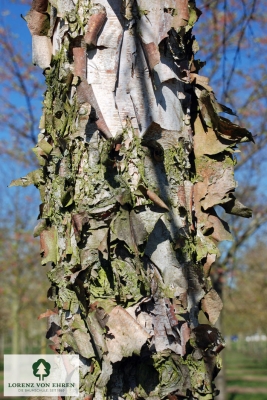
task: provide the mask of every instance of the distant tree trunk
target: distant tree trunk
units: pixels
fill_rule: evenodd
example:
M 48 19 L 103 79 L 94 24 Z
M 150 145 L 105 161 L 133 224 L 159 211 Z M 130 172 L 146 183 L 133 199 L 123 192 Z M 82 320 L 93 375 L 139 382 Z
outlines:
M 3 331 L 1 331 L 0 338 L 0 348 L 1 354 L 4 354 L 5 352 L 5 332 Z
M 12 334 L 12 346 L 11 348 L 12 354 L 18 354 L 20 353 L 19 344 L 20 340 L 19 331 L 20 329 L 18 315 L 19 306 L 18 299 L 17 295 L 15 294 L 12 299 L 11 314 Z
M 207 78 L 197 75 L 202 63 L 193 57 L 199 46 L 190 32 L 200 13 L 194 3 L 181 0 L 150 1 L 142 0 L 99 0 L 95 3 L 88 0 L 34 0 L 31 11 L 26 17 L 33 41 L 33 61 L 44 69 L 47 87 L 38 143 L 34 150 L 40 162 L 41 168 L 16 183 L 25 184 L 35 183 L 41 192 L 40 221 L 35 230 L 36 235 L 40 234 L 42 263 L 51 263 L 49 298 L 56 303 L 56 308 L 50 313 L 47 337 L 53 341 L 52 349 L 59 353 L 74 352 L 80 354 L 80 399 L 91 399 L 199 399 L 213 399 L 215 394 L 213 380 L 220 367 L 219 353 L 223 346 L 223 341 L 217 329 L 207 325 L 198 325 L 198 314 L 201 307 L 213 325 L 217 320 L 222 306 L 219 296 L 211 287 L 209 272 L 218 252 L 217 242 L 231 237 L 227 225 L 217 216 L 213 206 L 220 204 L 229 212 L 247 209 L 234 200 L 233 153 L 236 142 L 250 140 L 250 133 L 216 114 L 225 109 L 217 103 Z
M 224 273 L 225 271 L 218 261 L 214 264 L 214 270 L 212 274 L 212 279 L 213 287 L 216 291 L 222 300 L 223 302 L 223 296 L 224 278 L 225 280 Z M 220 372 L 217 376 L 215 380 L 216 388 L 220 391 L 216 398 L 216 400 L 227 400 L 227 396 L 226 375 L 226 370 L 224 361 L 225 357 L 223 352 L 222 357 L 222 367 Z M 216 327 L 219 331 L 223 333 L 223 316 L 225 311 L 223 310 L 220 314 L 219 318 L 216 322 Z
M 219 392 L 217 396 L 216 395 L 216 400 L 227 400 L 227 386 L 226 377 L 225 375 L 226 371 L 224 363 L 224 354 L 223 352 L 222 359 L 222 368 L 220 372 L 217 376 L 215 380 L 215 384 L 217 389 Z

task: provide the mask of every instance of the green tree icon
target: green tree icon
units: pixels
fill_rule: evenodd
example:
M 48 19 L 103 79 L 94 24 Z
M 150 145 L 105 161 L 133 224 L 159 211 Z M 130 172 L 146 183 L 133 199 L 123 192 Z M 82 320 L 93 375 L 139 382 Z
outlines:
M 51 365 L 43 359 L 40 359 L 32 365 L 33 372 L 34 376 L 39 377 L 39 380 L 44 380 L 44 376 L 45 377 L 49 376 L 51 367 Z

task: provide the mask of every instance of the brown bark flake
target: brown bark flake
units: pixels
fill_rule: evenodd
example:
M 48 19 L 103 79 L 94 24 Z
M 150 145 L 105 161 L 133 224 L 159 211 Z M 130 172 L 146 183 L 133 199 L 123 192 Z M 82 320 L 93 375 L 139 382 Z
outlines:
M 45 13 L 47 11 L 48 5 L 48 0 L 33 0 L 32 3 L 32 9 L 41 13 Z
M 98 13 L 94 14 L 89 17 L 87 25 L 87 31 L 84 38 L 85 39 L 85 43 L 90 46 L 92 45 L 96 46 L 97 44 L 97 37 L 107 18 L 106 16 L 106 12 L 102 11 Z
M 153 42 L 147 44 L 145 43 L 142 44 L 142 45 L 145 51 L 149 65 L 152 71 L 153 69 L 160 61 L 160 53 L 157 45 Z
M 27 16 L 24 18 L 27 20 L 27 24 L 30 31 L 32 35 L 44 36 L 46 35 L 48 31 L 49 25 L 48 15 L 37 11 L 33 9 L 31 9 Z
M 82 47 L 75 47 L 73 48 L 74 66 L 74 74 L 82 79 L 86 79 L 86 49 Z
M 188 0 L 176 0 L 176 6 L 177 14 L 173 19 L 173 27 L 176 29 L 183 26 L 186 26 L 188 22 L 189 18 Z

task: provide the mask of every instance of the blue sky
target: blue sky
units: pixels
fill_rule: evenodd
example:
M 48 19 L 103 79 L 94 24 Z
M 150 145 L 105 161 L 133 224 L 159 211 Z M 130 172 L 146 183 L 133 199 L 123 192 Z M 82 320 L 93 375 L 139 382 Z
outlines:
M 36 219 L 38 214 L 38 208 L 39 198 L 38 192 L 34 187 L 25 188 L 7 188 L 11 180 L 25 175 L 25 174 L 33 169 L 32 167 L 24 168 L 22 165 L 10 160 L 1 154 L 0 175 L 1 209 L 4 209 L 2 218 L 12 213 L 12 207 L 14 207 L 14 198 L 19 198 L 21 203 L 22 214 L 25 203 L 32 199 L 32 216 L 29 221 L 29 229 L 32 230 L 36 223 Z M 14 3 L 9 0 L 0 0 L 0 12 L 1 26 L 4 26 L 14 38 L 13 42 L 17 42 L 18 47 L 24 54 L 30 65 L 31 61 L 31 36 L 27 27 L 26 22 L 22 19 L 20 15 L 25 15 L 30 7 L 23 5 Z M 15 93 L 8 99 L 20 107 L 24 105 L 25 102 L 23 97 Z M 9 132 L 2 127 L 0 134 L 0 138 L 9 138 Z M 36 69 L 40 75 L 40 79 L 43 79 L 42 71 L 37 66 Z M 41 117 L 41 98 L 38 112 Z
M 27 27 L 26 22 L 22 19 L 20 15 L 25 15 L 29 9 L 29 6 L 24 5 L 11 2 L 10 0 L 1 0 L 0 5 L 0 12 L 2 20 L 6 20 L 7 25 L 12 26 L 12 32 L 18 35 L 21 40 L 30 45 L 30 34 Z

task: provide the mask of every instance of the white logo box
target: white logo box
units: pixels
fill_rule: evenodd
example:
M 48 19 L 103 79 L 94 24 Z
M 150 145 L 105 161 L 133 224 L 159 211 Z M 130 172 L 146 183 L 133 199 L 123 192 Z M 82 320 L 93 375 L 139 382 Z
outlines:
M 34 355 L 4 355 L 4 396 L 22 397 L 39 396 L 55 397 L 56 396 L 79 396 L 79 355 L 54 355 L 36 354 Z

